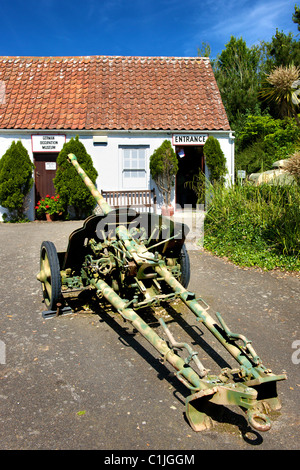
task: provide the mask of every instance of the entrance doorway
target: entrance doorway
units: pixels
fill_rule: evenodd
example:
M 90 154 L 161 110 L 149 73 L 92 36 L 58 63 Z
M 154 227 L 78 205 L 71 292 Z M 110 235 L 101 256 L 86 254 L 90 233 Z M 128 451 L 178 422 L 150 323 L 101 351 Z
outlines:
M 47 195 L 51 196 L 55 196 L 55 190 L 53 180 L 56 174 L 56 160 L 59 153 L 34 153 L 35 177 L 35 202 L 36 202 Z
M 203 150 L 203 146 L 185 146 L 183 147 L 176 147 L 176 152 L 178 156 L 178 172 L 176 178 L 176 204 L 183 208 L 186 205 L 192 205 L 192 207 L 196 207 L 197 201 L 197 197 L 195 193 L 186 183 L 192 180 L 194 175 L 198 175 L 200 170 L 204 173 L 205 167 Z

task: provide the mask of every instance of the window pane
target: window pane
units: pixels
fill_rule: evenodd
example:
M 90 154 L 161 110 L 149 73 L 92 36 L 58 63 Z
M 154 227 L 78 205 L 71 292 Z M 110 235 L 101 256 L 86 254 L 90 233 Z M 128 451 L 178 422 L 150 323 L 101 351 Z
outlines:
M 138 168 L 143 169 L 145 168 L 145 155 L 141 154 L 139 156 Z
M 133 189 L 143 189 L 147 187 L 147 177 L 146 164 L 147 148 L 149 147 L 143 146 L 140 147 L 136 146 L 123 146 L 122 149 L 122 154 L 123 166 L 122 170 L 123 178 L 123 185 L 124 189 L 130 188 Z
M 130 149 L 123 149 L 124 158 L 130 158 Z

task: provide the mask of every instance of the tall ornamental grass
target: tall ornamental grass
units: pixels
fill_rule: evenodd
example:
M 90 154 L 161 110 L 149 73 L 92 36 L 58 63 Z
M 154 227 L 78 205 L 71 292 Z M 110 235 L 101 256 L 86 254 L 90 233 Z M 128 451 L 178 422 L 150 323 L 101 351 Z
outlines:
M 225 256 L 235 263 L 245 266 L 256 266 L 268 270 L 278 268 L 285 270 L 300 270 L 299 252 L 300 248 L 300 185 L 267 185 L 255 186 L 246 184 L 242 186 L 234 186 L 227 188 L 220 186 L 213 187 L 205 221 L 205 228 L 204 247 L 220 256 Z

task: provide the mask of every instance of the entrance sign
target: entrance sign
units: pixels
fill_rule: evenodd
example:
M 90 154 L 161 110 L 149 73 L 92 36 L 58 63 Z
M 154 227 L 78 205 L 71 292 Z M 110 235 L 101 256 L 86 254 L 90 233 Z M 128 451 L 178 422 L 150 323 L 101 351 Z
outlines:
M 207 134 L 174 134 L 172 137 L 172 144 L 175 145 L 180 145 L 184 146 L 189 145 L 204 145 L 208 136 Z
M 52 135 L 46 134 L 48 135 L 33 135 L 31 136 L 32 140 L 32 151 L 35 152 L 59 152 L 62 150 L 63 146 L 66 141 L 66 136 L 64 135 Z

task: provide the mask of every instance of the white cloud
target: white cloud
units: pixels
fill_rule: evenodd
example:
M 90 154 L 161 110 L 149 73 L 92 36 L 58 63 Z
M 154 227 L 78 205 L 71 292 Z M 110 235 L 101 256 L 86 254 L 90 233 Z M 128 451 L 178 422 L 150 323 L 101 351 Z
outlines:
M 195 21 L 194 27 L 195 35 L 190 35 L 189 44 L 186 44 L 186 50 L 190 49 L 195 50 L 195 46 L 200 46 L 203 41 L 209 43 L 213 49 L 212 53 L 215 55 L 223 50 L 225 44 L 230 40 L 230 36 L 243 37 L 249 47 L 263 40 L 269 41 L 276 32 L 277 28 L 286 32 L 295 31 L 296 27 L 292 21 L 292 15 L 294 11 L 294 0 L 229 0 L 225 2 L 218 0 L 207 0 L 202 5 L 201 11 L 198 17 Z
M 246 6 L 234 15 L 224 20 L 220 20 L 213 30 L 220 30 L 223 35 L 246 36 L 251 43 L 254 43 L 258 40 L 265 38 L 271 34 L 275 33 L 277 27 L 279 23 L 280 16 L 286 11 L 287 3 L 282 1 L 272 1 L 271 5 L 269 1 L 254 3 L 252 7 Z

